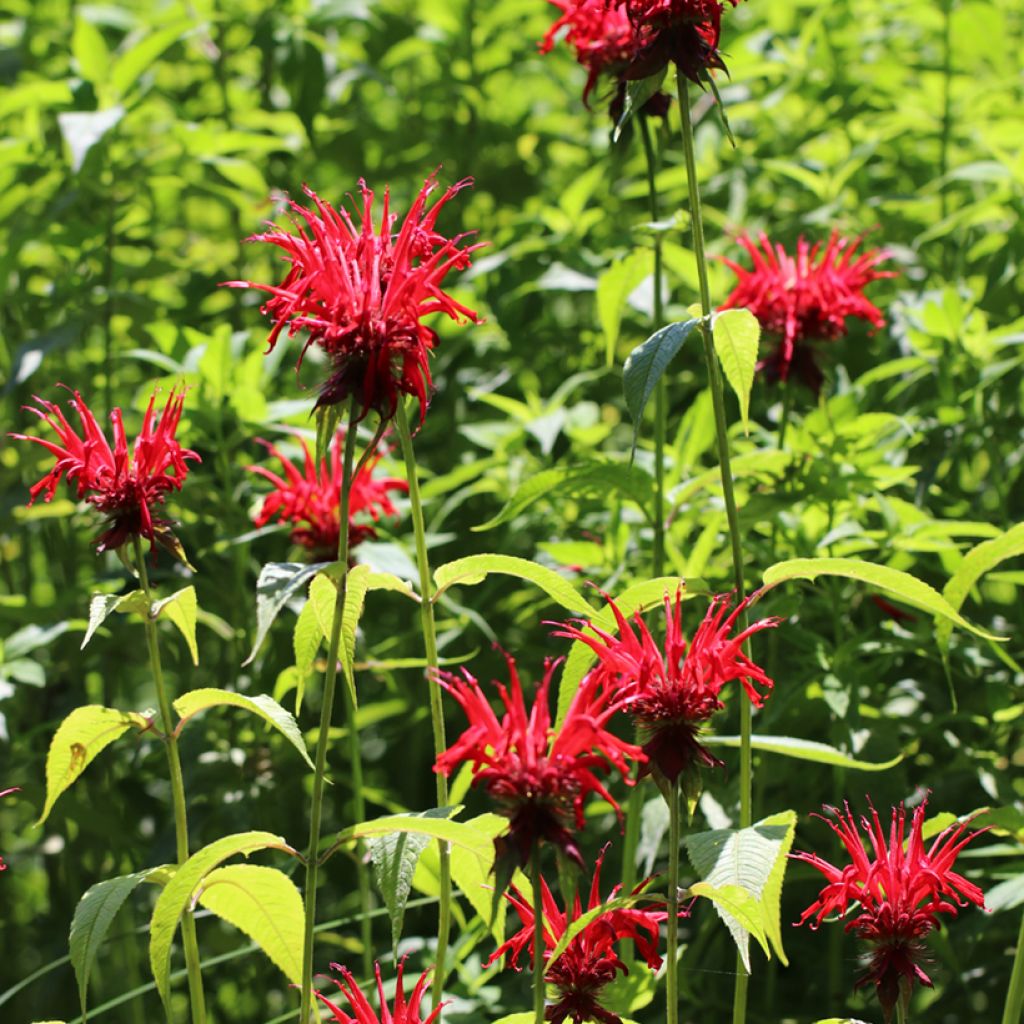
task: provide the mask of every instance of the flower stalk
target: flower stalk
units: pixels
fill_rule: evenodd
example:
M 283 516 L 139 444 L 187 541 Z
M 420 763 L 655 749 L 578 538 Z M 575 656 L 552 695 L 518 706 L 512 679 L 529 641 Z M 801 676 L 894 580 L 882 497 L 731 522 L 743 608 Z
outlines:
M 533 940 L 533 999 L 534 1024 L 545 1024 L 545 997 L 544 922 L 544 917 L 539 848 L 532 857 L 532 898 L 534 919 Z
M 1007 997 L 1002 1019 L 1002 1024 L 1018 1024 L 1024 1017 L 1024 914 L 1022 914 L 1020 930 L 1018 936 Z
M 679 890 L 679 854 L 681 838 L 679 809 L 680 805 L 680 787 L 678 777 L 668 785 L 667 798 L 669 806 L 669 860 L 667 884 L 668 888 L 667 901 L 666 972 L 667 1024 L 678 1024 L 678 912 Z

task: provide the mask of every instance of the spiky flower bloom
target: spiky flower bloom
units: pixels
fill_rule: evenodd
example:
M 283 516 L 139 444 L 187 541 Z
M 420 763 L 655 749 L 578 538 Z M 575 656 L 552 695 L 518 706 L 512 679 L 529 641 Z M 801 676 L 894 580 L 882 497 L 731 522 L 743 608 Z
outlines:
M 971 904 L 984 908 L 983 891 L 952 869 L 960 850 L 987 829 L 967 833 L 967 825 L 958 823 L 942 831 L 926 849 L 922 833 L 927 807 L 926 799 L 914 810 L 908 838 L 906 834 L 906 812 L 903 804 L 893 809 L 887 838 L 873 805 L 870 819 L 862 815 L 860 825 L 869 841 L 870 849 L 865 849 L 850 809 L 826 808 L 835 820 L 823 818 L 846 848 L 852 863 L 840 869 L 813 853 L 795 853 L 790 856 L 814 866 L 828 881 L 815 902 L 802 913 L 799 925 L 809 920 L 815 929 L 829 913 L 844 917 L 853 903 L 859 910 L 844 926 L 871 945 L 867 971 L 856 983 L 856 988 L 873 983 L 888 1022 L 899 999 L 908 1002 L 915 981 L 931 988 L 932 982 L 921 966 L 925 950 L 920 940 L 939 925 L 938 914 L 956 915 L 958 909 Z
M 446 189 L 431 207 L 427 199 L 439 185 L 433 174 L 425 182 L 397 231 L 398 214 L 391 213 L 389 191 L 385 190 L 379 225 L 374 225 L 374 192 L 360 179 L 359 186 L 362 203 L 355 220 L 344 207 L 337 210 L 307 187 L 303 189 L 313 208 L 290 201 L 293 232 L 276 227 L 249 239 L 280 247 L 291 267 L 281 285 L 241 281 L 224 282 L 227 286 L 258 288 L 271 294 L 261 309 L 274 323 L 268 339 L 269 352 L 286 326 L 289 338 L 303 331 L 307 336 L 297 365 L 310 346 L 317 345 L 327 356 L 331 372 L 321 387 L 317 406 L 329 406 L 353 397 L 361 420 L 371 408 L 387 419 L 394 414 L 401 395 L 417 396 L 423 421 L 431 382 L 429 355 L 438 338 L 422 320 L 433 313 L 442 313 L 454 320 L 479 321 L 476 313 L 442 290 L 449 271 L 469 267 L 471 253 L 481 245 L 464 245 L 467 234 L 449 238 L 436 231 L 436 222 L 444 206 L 471 182 L 468 178 Z
M 354 1016 L 344 1011 L 330 999 L 317 991 L 317 998 L 331 1010 L 334 1020 L 340 1024 L 430 1024 L 439 1019 L 444 1003 L 440 1004 L 425 1018 L 421 1016 L 420 1005 L 426 992 L 430 972 L 423 972 L 407 1001 L 404 993 L 403 972 L 405 963 L 404 958 L 398 962 L 396 988 L 393 1010 L 389 1009 L 385 995 L 379 963 L 375 964 L 375 974 L 380 1013 L 375 1012 L 366 996 L 359 989 L 350 970 L 333 962 L 330 967 L 343 975 L 341 980 L 333 979 L 345 998 Z
M 720 692 L 730 682 L 738 679 L 754 707 L 761 708 L 767 693 L 774 685 L 763 669 L 745 655 L 742 648 L 747 638 L 764 629 L 775 627 L 781 621 L 773 616 L 758 621 L 732 635 L 738 620 L 753 600 L 754 594 L 732 608 L 730 595 L 715 595 L 702 622 L 688 643 L 682 628 L 683 593 L 677 592 L 674 603 L 667 593 L 664 601 L 666 633 L 664 643 L 656 642 L 639 611 L 630 623 L 611 598 L 605 595 L 616 621 L 618 636 L 589 623 L 567 624 L 554 634 L 586 643 L 600 659 L 596 673 L 611 677 L 606 687 L 619 694 L 619 704 L 635 720 L 648 762 L 641 774 L 656 770 L 670 782 L 702 765 L 714 767 L 722 764 L 699 742 L 699 730 L 714 713 L 724 707 Z
M 637 955 L 654 971 L 662 965 L 658 950 L 660 922 L 666 917 L 663 907 L 652 904 L 645 907 L 635 906 L 608 910 L 597 915 L 570 941 L 564 952 L 545 972 L 545 981 L 557 991 L 557 1001 L 546 1009 L 546 1019 L 557 1024 L 570 1020 L 575 1024 L 598 1021 L 602 1024 L 621 1024 L 620 1017 L 600 1005 L 600 991 L 620 973 L 627 974 L 628 970 L 617 949 L 617 944 L 632 941 Z M 600 876 L 606 846 L 596 860 L 586 908 L 582 906 L 579 891 L 575 895 L 571 915 L 560 908 L 545 879 L 541 879 L 544 948 L 543 957 L 545 964 L 570 926 L 584 914 L 598 909 L 617 897 L 621 887 L 616 885 L 606 899 L 601 897 Z M 504 954 L 508 963 L 519 971 L 519 958 L 526 951 L 532 966 L 535 916 L 531 901 L 514 887 L 506 896 L 522 921 L 522 927 L 492 954 L 485 966 L 489 966 Z M 642 892 L 650 880 L 645 880 L 633 890 L 634 894 Z
M 76 486 L 76 497 L 92 505 L 107 518 L 107 527 L 97 540 L 97 552 L 115 549 L 139 536 L 161 545 L 183 560 L 182 548 L 171 530 L 172 522 L 155 515 L 155 509 L 164 504 L 167 492 L 180 490 L 186 478 L 189 460 L 201 461 L 197 453 L 183 448 L 174 437 L 182 414 L 184 393 L 171 390 L 159 419 L 155 412 L 156 391 L 151 397 L 135 444 L 129 450 L 120 407 L 110 412 L 114 442 L 111 447 L 91 410 L 77 389 L 68 405 L 78 414 L 81 434 L 70 424 L 57 404 L 35 397 L 40 408 L 25 406 L 51 428 L 58 440 L 54 441 L 29 435 L 11 434 L 14 438 L 38 443 L 57 458 L 54 467 L 30 489 L 30 507 L 41 493 L 47 503 L 51 501 L 63 476 Z
M 307 442 L 302 438 L 304 461 L 301 470 L 273 444 L 258 439 L 281 464 L 283 477 L 262 466 L 248 466 L 248 470 L 268 480 L 275 489 L 267 496 L 254 520 L 256 526 L 263 526 L 275 519 L 293 524 L 291 540 L 309 550 L 311 558 L 330 557 L 338 551 L 340 512 L 340 487 L 343 474 L 342 454 L 343 434 L 336 434 L 327 455 L 317 467 Z M 394 478 L 373 476 L 380 457 L 374 455 L 355 475 L 350 486 L 349 501 L 349 549 L 377 534 L 373 525 L 383 516 L 393 516 L 398 513 L 389 496 L 390 491 L 405 493 L 408 489 L 407 481 Z
M 532 707 L 528 713 L 514 658 L 506 654 L 511 685 L 495 684 L 505 711 L 501 718 L 496 715 L 477 680 L 464 669 L 462 676 L 439 672 L 438 681 L 460 704 L 470 724 L 463 734 L 437 758 L 435 770 L 448 775 L 464 761 L 472 764 L 473 784 L 484 788 L 510 822 L 509 831 L 495 840 L 495 870 L 500 887 L 516 867 L 525 867 L 540 842 L 551 842 L 582 866 L 583 861 L 574 834 L 584 827 L 583 807 L 586 796 L 595 792 L 618 810 L 618 805 L 599 779 L 613 766 L 626 776 L 629 759 L 641 757 L 639 748 L 616 737 L 605 728 L 621 702 L 595 675 L 583 680 L 557 733 L 552 727 L 549 706 L 549 688 L 557 662 L 547 659 Z
M 0 799 L 11 794 L 19 791 L 17 787 L 13 787 L 2 791 L 0 791 Z M 0 858 L 0 871 L 5 871 L 7 867 L 1 855 Z
M 860 318 L 876 329 L 885 325 L 884 315 L 864 296 L 864 288 L 875 280 L 897 276 L 896 272 L 876 269 L 890 255 L 884 250 L 866 250 L 857 255 L 864 236 L 848 239 L 833 231 L 826 246 L 799 237 L 795 255 L 789 255 L 781 244 L 773 244 L 762 231 L 757 244 L 744 234 L 738 240 L 750 255 L 753 266 L 749 270 L 728 259 L 723 260 L 737 275 L 738 283 L 720 308 L 747 307 L 756 316 L 764 331 L 778 337 L 778 348 L 757 366 L 771 379 L 786 381 L 794 370 L 813 391 L 819 391 L 823 378 L 812 341 L 836 341 L 847 334 L 846 317 Z

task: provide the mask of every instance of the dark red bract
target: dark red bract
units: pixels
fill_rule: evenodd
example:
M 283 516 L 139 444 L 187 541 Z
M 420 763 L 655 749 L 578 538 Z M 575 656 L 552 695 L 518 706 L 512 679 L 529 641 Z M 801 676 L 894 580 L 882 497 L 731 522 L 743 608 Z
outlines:
M 358 225 L 344 208 L 337 210 L 307 187 L 304 191 L 313 208 L 290 202 L 294 232 L 275 229 L 250 238 L 279 247 L 291 266 L 281 285 L 241 281 L 224 282 L 230 287 L 252 287 L 271 293 L 261 310 L 275 322 L 267 341 L 271 350 L 286 326 L 289 337 L 308 332 L 303 351 L 316 344 L 330 360 L 330 375 L 322 384 L 317 406 L 333 405 L 353 396 L 361 420 L 371 408 L 385 418 L 393 416 L 401 395 L 417 396 L 423 420 L 431 384 L 429 353 L 436 344 L 436 333 L 422 322 L 429 314 L 442 313 L 454 320 L 478 320 L 477 314 L 442 290 L 444 279 L 451 270 L 468 268 L 470 254 L 481 245 L 463 245 L 466 235 L 447 238 L 435 229 L 442 208 L 469 183 L 469 178 L 449 187 L 429 209 L 427 199 L 439 185 L 433 175 L 427 179 L 396 233 L 397 215 L 390 212 L 389 192 L 385 190 L 379 228 L 373 222 L 374 193 L 360 180 L 361 209 L 357 211 Z
M 811 906 L 802 913 L 799 925 L 811 919 L 814 928 L 830 913 L 844 918 L 851 904 L 858 904 L 858 912 L 845 926 L 872 946 L 867 972 L 855 985 L 874 984 L 888 1023 L 898 999 L 908 999 L 915 980 L 931 988 L 932 982 L 920 965 L 925 951 L 920 940 L 938 926 L 939 913 L 957 914 L 957 910 L 969 904 L 984 907 L 983 891 L 952 869 L 959 852 L 985 829 L 969 833 L 960 822 L 942 831 L 926 849 L 922 834 L 927 804 L 926 800 L 914 810 L 909 837 L 907 837 L 904 805 L 892 809 L 888 840 L 873 806 L 870 819 L 862 816 L 859 823 L 870 843 L 870 850 L 865 849 L 850 809 L 827 808 L 835 820 L 823 819 L 844 844 L 852 863 L 840 869 L 813 853 L 797 853 L 790 855 L 811 865 L 825 875 L 828 883 Z
M 171 529 L 171 521 L 154 516 L 154 509 L 164 503 L 167 491 L 180 490 L 188 474 L 188 460 L 201 461 L 195 452 L 182 448 L 174 436 L 182 414 L 184 393 L 171 390 L 159 419 L 155 415 L 156 392 L 150 399 L 140 431 L 130 451 L 124 429 L 121 409 L 115 408 L 110 414 L 115 442 L 112 449 L 96 419 L 78 390 L 69 404 L 79 416 L 81 435 L 70 425 L 57 404 L 35 397 L 41 408 L 25 407 L 48 425 L 57 436 L 57 441 L 17 433 L 10 436 L 40 444 L 56 457 L 56 465 L 30 489 L 30 506 L 42 492 L 45 501 L 50 502 L 62 477 L 75 484 L 77 499 L 87 501 L 108 518 L 108 527 L 97 540 L 97 552 L 118 548 L 138 536 L 166 547 L 178 557 L 184 557 Z
M 254 519 L 255 525 L 262 526 L 275 519 L 294 524 L 291 534 L 292 541 L 308 549 L 312 558 L 333 557 L 338 550 L 340 511 L 340 488 L 343 472 L 342 458 L 343 436 L 339 433 L 333 440 L 327 458 L 322 459 L 318 469 L 306 440 L 302 440 L 304 460 L 301 470 L 274 445 L 261 441 L 270 453 L 281 462 L 283 478 L 261 466 L 248 466 L 250 471 L 268 480 L 274 487 Z M 373 476 L 380 456 L 374 456 L 356 473 L 351 484 L 349 498 L 349 549 L 377 534 L 372 524 L 384 516 L 395 516 L 397 512 L 388 492 L 407 492 L 408 482 L 394 478 Z
M 857 255 L 863 236 L 847 240 L 834 231 L 826 245 L 808 243 L 802 236 L 798 241 L 795 257 L 788 254 L 780 244 L 773 245 L 763 232 L 759 237 L 759 246 L 744 234 L 738 240 L 751 256 L 753 267 L 749 270 L 730 260 L 723 260 L 740 278 L 721 308 L 747 307 L 756 316 L 764 331 L 780 338 L 778 348 L 758 365 L 770 378 L 786 381 L 793 371 L 816 393 L 823 380 L 811 341 L 835 341 L 847 333 L 846 317 L 858 317 L 878 329 L 885 324 L 884 314 L 863 295 L 864 288 L 873 281 L 896 276 L 896 272 L 875 269 L 890 256 L 885 250 L 867 250 Z
M 408 999 L 405 998 L 403 978 L 404 958 L 398 962 L 395 997 L 392 1011 L 388 1006 L 384 991 L 379 962 L 375 965 L 376 987 L 381 1010 L 379 1016 L 358 987 L 352 974 L 346 967 L 331 963 L 331 968 L 342 974 L 342 980 L 333 979 L 345 998 L 354 1016 L 350 1015 L 321 993 L 316 993 L 317 997 L 332 1012 L 334 1021 L 340 1024 L 430 1024 L 439 1019 L 444 1003 L 437 1007 L 425 1018 L 421 1017 L 420 1005 L 426 992 L 430 972 L 421 975 Z

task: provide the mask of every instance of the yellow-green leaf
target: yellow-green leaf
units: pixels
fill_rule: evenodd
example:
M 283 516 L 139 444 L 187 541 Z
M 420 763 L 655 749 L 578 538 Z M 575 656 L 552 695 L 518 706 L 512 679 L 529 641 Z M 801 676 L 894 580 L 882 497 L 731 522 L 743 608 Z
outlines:
M 156 619 L 165 614 L 184 637 L 194 665 L 198 666 L 199 661 L 196 632 L 198 606 L 195 587 L 190 585 L 165 598 L 153 603 L 151 615 Z
M 748 309 L 727 309 L 712 317 L 712 335 L 715 350 L 727 380 L 738 398 L 744 431 L 749 434 L 749 404 L 757 360 L 761 328 L 758 320 Z

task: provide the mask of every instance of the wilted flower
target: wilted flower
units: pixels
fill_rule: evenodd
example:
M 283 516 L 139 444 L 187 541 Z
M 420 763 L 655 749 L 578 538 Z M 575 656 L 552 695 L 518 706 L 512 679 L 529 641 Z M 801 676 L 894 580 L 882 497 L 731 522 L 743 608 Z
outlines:
M 508 833 L 495 839 L 495 869 L 499 883 L 511 876 L 513 868 L 525 866 L 542 840 L 554 844 L 582 866 L 583 861 L 573 833 L 584 827 L 583 804 L 589 793 L 597 793 L 618 810 L 618 805 L 599 780 L 613 765 L 626 776 L 629 758 L 641 757 L 639 748 L 614 736 L 604 728 L 621 704 L 596 677 L 586 677 L 579 687 L 558 732 L 552 729 L 548 700 L 550 684 L 557 662 L 548 659 L 529 714 L 513 657 L 506 655 L 511 685 L 495 684 L 506 712 L 499 720 L 476 679 L 463 669 L 463 676 L 439 672 L 438 681 L 461 705 L 470 724 L 462 736 L 438 757 L 435 770 L 448 775 L 463 761 L 473 765 L 473 783 L 484 788 L 511 822 Z
M 15 792 L 19 791 L 17 787 L 13 787 L 2 791 L 0 791 L 0 799 Z M 2 856 L 0 856 L 0 871 L 6 870 L 7 866 L 4 861 Z
M 756 687 L 771 690 L 774 681 L 741 650 L 745 640 L 758 631 L 776 626 L 780 620 L 773 617 L 762 619 L 732 636 L 731 631 L 754 597 L 747 597 L 730 612 L 730 595 L 714 596 L 703 621 L 688 644 L 681 623 L 683 596 L 677 591 L 674 606 L 668 594 L 665 598 L 666 637 L 663 645 L 656 642 L 639 612 L 633 616 L 634 629 L 611 598 L 607 598 L 617 623 L 618 637 L 590 623 L 564 626 L 556 635 L 584 642 L 598 655 L 600 667 L 592 674 L 611 677 L 605 686 L 619 694 L 619 703 L 636 722 L 648 763 L 641 774 L 656 769 L 670 782 L 701 764 L 712 767 L 722 764 L 698 741 L 700 727 L 716 712 L 724 707 L 720 694 L 725 684 L 738 679 L 752 704 L 760 709 L 765 697 Z
M 621 1024 L 621 1017 L 600 1005 L 599 998 L 602 988 L 628 970 L 616 949 L 618 943 L 633 941 L 637 955 L 654 971 L 662 965 L 658 950 L 660 922 L 666 917 L 664 910 L 651 905 L 645 908 L 637 906 L 609 910 L 596 916 L 573 938 L 557 961 L 545 970 L 545 981 L 557 991 L 557 1001 L 546 1009 L 545 1018 L 556 1024 L 569 1020 L 576 1024 L 597 1021 L 603 1024 Z M 571 916 L 560 909 L 546 881 L 541 879 L 544 948 L 543 957 L 545 964 L 570 926 L 582 916 L 616 898 L 621 887 L 616 885 L 605 900 L 600 893 L 600 874 L 604 856 L 603 850 L 596 862 L 587 905 L 584 911 L 578 891 L 575 896 Z M 490 957 L 485 967 L 507 953 L 509 963 L 517 969 L 520 956 L 526 950 L 532 965 L 535 916 L 531 901 L 514 887 L 506 896 L 524 925 Z M 634 894 L 643 891 L 649 879 L 634 888 Z
M 158 421 L 154 411 L 156 393 L 151 397 L 137 438 L 130 452 L 119 407 L 110 412 L 115 444 L 112 449 L 92 412 L 77 389 L 70 405 L 78 414 L 82 432 L 80 437 L 57 404 L 35 397 L 42 409 L 26 406 L 55 432 L 58 442 L 19 433 L 10 436 L 40 444 L 58 459 L 54 467 L 30 489 L 30 506 L 42 492 L 45 501 L 50 502 L 63 475 L 77 486 L 76 494 L 108 517 L 107 528 L 98 539 L 97 552 L 114 549 L 139 536 L 162 545 L 178 557 L 185 559 L 179 543 L 171 530 L 172 522 L 154 515 L 154 509 L 164 503 L 167 491 L 180 490 L 188 474 L 187 460 L 201 461 L 195 452 L 182 448 L 174 436 L 182 414 L 184 392 L 171 391 Z
M 986 829 L 966 833 L 966 825 L 958 823 L 942 831 L 926 849 L 922 833 L 927 804 L 925 800 L 913 813 L 909 839 L 905 835 L 905 806 L 892 809 L 888 843 L 876 810 L 871 806 L 871 819 L 861 816 L 860 825 L 870 842 L 870 851 L 866 850 L 858 833 L 856 819 L 849 809 L 827 808 L 836 820 L 824 819 L 846 847 L 852 863 L 844 868 L 834 866 L 813 853 L 791 853 L 792 858 L 810 863 L 829 880 L 816 901 L 803 912 L 799 924 L 811 919 L 816 928 L 829 913 L 844 917 L 851 904 L 858 904 L 858 912 L 845 926 L 872 946 L 866 974 L 857 981 L 856 988 L 873 982 L 888 1023 L 898 1000 L 908 1003 L 915 980 L 931 988 L 932 982 L 921 966 L 925 950 L 920 940 L 938 926 L 939 913 L 957 914 L 957 910 L 970 904 L 985 907 L 982 890 L 951 869 L 960 851 Z
M 885 250 L 868 250 L 856 256 L 864 236 L 846 240 L 834 231 L 823 250 L 820 241 L 812 246 L 802 237 L 798 238 L 796 256 L 790 256 L 781 245 L 773 245 L 763 232 L 759 237 L 760 248 L 746 234 L 737 239 L 750 255 L 754 266 L 749 270 L 728 259 L 723 260 L 740 278 L 721 308 L 747 307 L 756 316 L 765 331 L 780 338 L 778 348 L 758 365 L 770 378 L 786 381 L 794 368 L 811 390 L 818 391 L 823 380 L 811 341 L 835 341 L 847 333 L 846 318 L 852 316 L 866 321 L 876 329 L 885 324 L 883 313 L 864 296 L 863 289 L 874 280 L 896 276 L 896 272 L 875 269 L 890 256 Z
M 404 958 L 398 962 L 395 996 L 393 1010 L 389 1010 L 385 996 L 379 963 L 375 965 L 375 971 L 378 999 L 381 1008 L 379 1017 L 358 987 L 351 972 L 345 967 L 332 963 L 331 968 L 342 974 L 342 980 L 333 979 L 343 994 L 354 1016 L 344 1011 L 332 1001 L 319 992 L 315 994 L 332 1012 L 334 1020 L 340 1024 L 430 1024 L 439 1019 L 444 1003 L 433 1009 L 426 1018 L 421 1017 L 420 1005 L 425 994 L 430 971 L 421 974 L 407 1002 L 404 993 L 403 972 L 405 963 Z
M 293 541 L 309 550 L 312 557 L 333 556 L 338 550 L 340 510 L 340 487 L 343 474 L 342 456 L 343 436 L 336 433 L 327 456 L 317 468 L 307 442 L 302 438 L 304 462 L 301 470 L 273 444 L 260 440 L 269 453 L 280 461 L 284 477 L 279 476 L 264 467 L 248 466 L 250 471 L 268 480 L 275 488 L 265 499 L 254 521 L 256 526 L 262 526 L 274 519 L 294 524 L 291 535 Z M 383 516 L 395 516 L 397 512 L 389 496 L 389 491 L 404 492 L 408 491 L 408 482 L 394 478 L 373 476 L 380 458 L 375 455 L 354 475 L 349 492 L 349 549 L 376 534 L 373 524 Z
M 384 418 L 394 415 L 401 394 L 417 396 L 423 421 L 431 382 L 428 354 L 436 342 L 436 333 L 422 322 L 424 317 L 439 311 L 457 322 L 463 318 L 477 322 L 477 314 L 443 291 L 442 284 L 449 271 L 469 267 L 470 253 L 481 245 L 462 245 L 466 234 L 449 239 L 435 230 L 441 209 L 471 181 L 467 178 L 448 188 L 429 209 L 426 200 L 438 186 L 433 174 L 426 180 L 396 234 L 397 215 L 390 212 L 390 196 L 386 189 L 379 228 L 373 224 L 374 193 L 360 180 L 362 203 L 358 226 L 345 208 L 336 210 L 310 189 L 303 189 L 314 209 L 290 201 L 294 233 L 276 228 L 250 238 L 280 247 L 291 266 L 281 285 L 241 281 L 224 282 L 229 286 L 258 288 L 271 294 L 261 310 L 275 322 L 267 341 L 271 350 L 285 326 L 290 337 L 304 330 L 308 334 L 298 362 L 311 345 L 317 344 L 328 358 L 332 372 L 321 387 L 317 406 L 330 406 L 353 396 L 360 420 L 373 408 Z

